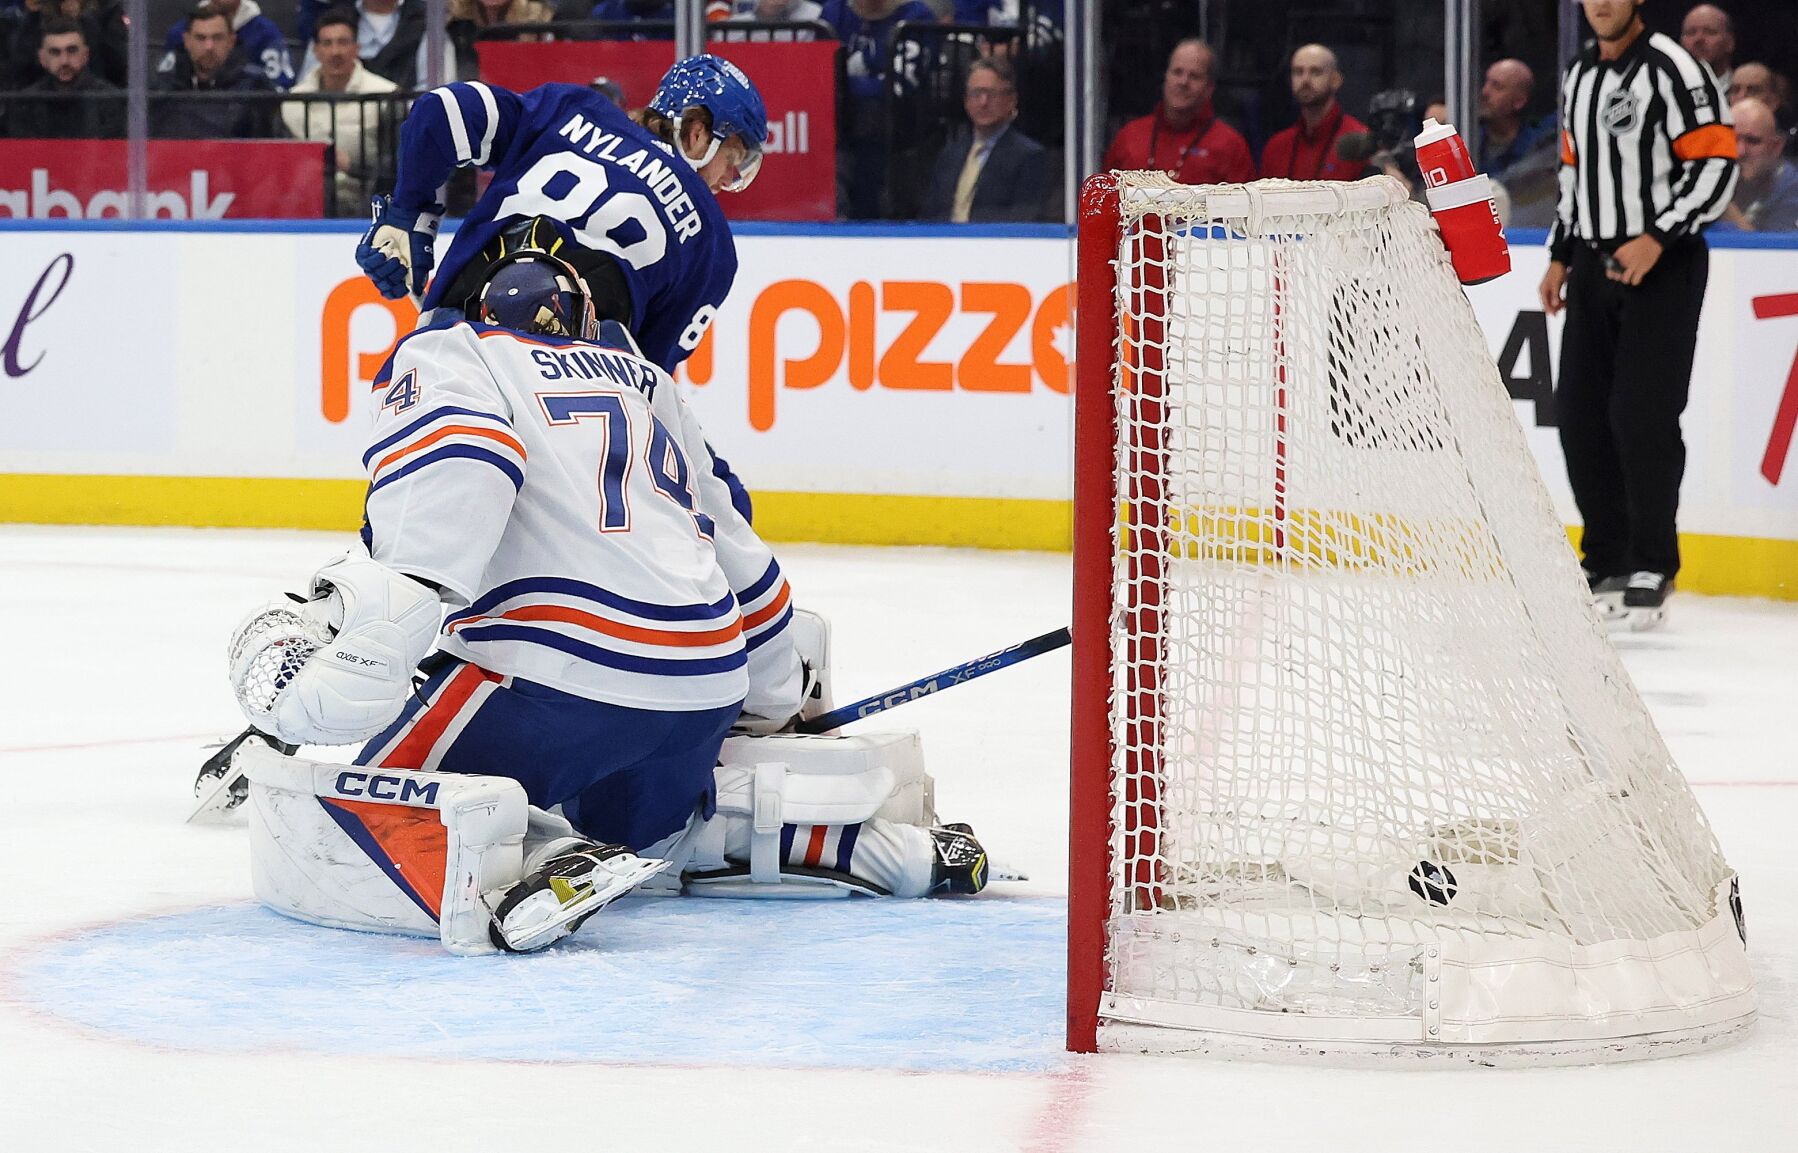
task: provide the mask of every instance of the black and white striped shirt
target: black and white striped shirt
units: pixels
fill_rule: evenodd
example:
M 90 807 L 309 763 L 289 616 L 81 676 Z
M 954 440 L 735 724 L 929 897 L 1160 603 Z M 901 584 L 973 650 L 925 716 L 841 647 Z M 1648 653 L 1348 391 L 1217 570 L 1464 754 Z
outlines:
M 1642 33 L 1616 61 L 1601 61 L 1596 44 L 1589 46 L 1570 66 L 1563 82 L 1560 193 L 1549 244 L 1552 258 L 1566 263 L 1577 240 L 1606 246 L 1648 233 L 1665 244 L 1697 233 L 1726 210 L 1737 178 L 1736 143 L 1729 110 L 1715 76 L 1675 41 L 1664 35 Z

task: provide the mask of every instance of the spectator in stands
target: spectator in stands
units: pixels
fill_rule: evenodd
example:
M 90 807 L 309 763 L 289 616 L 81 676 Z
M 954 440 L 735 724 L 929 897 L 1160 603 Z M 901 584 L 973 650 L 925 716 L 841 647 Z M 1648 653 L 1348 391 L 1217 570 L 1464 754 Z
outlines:
M 375 178 L 384 165 L 382 129 L 387 111 L 386 102 L 372 101 L 290 101 L 283 103 L 280 115 L 294 138 L 332 144 L 336 216 L 360 216 L 366 212 Z M 397 90 L 394 83 L 367 70 L 357 55 L 357 13 L 348 9 L 335 9 L 315 20 L 312 49 L 319 66 L 292 88 L 292 94 L 332 94 L 377 96 Z
M 124 135 L 124 105 L 117 87 L 93 75 L 89 68 L 90 55 L 83 24 L 64 16 L 52 16 L 42 21 L 38 61 L 45 74 L 22 90 L 43 98 L 17 104 L 8 120 L 8 134 L 16 138 L 53 139 L 80 138 L 115 138 Z
M 1748 97 L 1731 105 L 1738 150 L 1739 178 L 1731 203 L 1716 228 L 1732 227 L 1753 231 L 1798 231 L 1798 168 L 1782 157 L 1783 134 L 1779 131 L 1772 110 L 1760 100 Z
M 887 166 L 885 106 L 890 81 L 894 95 L 915 91 L 923 71 L 931 63 L 920 43 L 905 41 L 902 60 L 890 61 L 894 28 L 901 23 L 935 23 L 935 13 L 919 0 L 827 0 L 821 18 L 835 29 L 846 53 L 849 95 L 847 123 L 840 134 L 839 163 L 839 197 L 848 218 L 867 219 L 879 216 Z
M 1689 53 L 1709 67 L 1723 89 L 1727 90 L 1732 80 L 1732 60 L 1736 45 L 1733 20 L 1724 10 L 1712 4 L 1700 4 L 1688 11 L 1681 25 L 1680 42 Z
M 1497 181 L 1509 200 L 1509 211 L 1504 217 L 1507 224 L 1522 227 L 1547 227 L 1552 224 L 1558 192 L 1559 156 L 1558 120 L 1554 113 L 1532 122 L 1524 116 L 1534 90 L 1534 73 L 1520 60 L 1506 58 L 1489 66 L 1479 96 L 1480 129 L 1476 162 L 1479 169 Z
M 754 22 L 788 22 L 819 21 L 822 17 L 823 4 L 809 0 L 736 0 L 730 13 L 722 23 L 726 25 Z M 802 29 L 785 29 L 781 30 L 724 31 L 716 38 L 728 41 L 811 41 L 815 39 L 815 33 Z
M 1245 183 L 1255 178 L 1255 165 L 1246 141 L 1237 131 L 1217 117 L 1212 106 L 1215 55 L 1203 39 L 1193 38 L 1179 42 L 1170 54 L 1162 86 L 1162 99 L 1151 114 L 1129 122 L 1121 128 L 1104 154 L 1104 169 L 1156 169 L 1167 172 L 1182 184 Z
M 1022 131 L 1054 151 L 1065 142 L 1065 0 L 954 0 L 949 18 L 957 25 L 982 25 L 996 29 L 1016 29 L 1020 34 L 1014 37 L 996 35 L 981 45 L 982 54 L 1009 56 L 1016 68 L 1019 87 L 1029 98 L 1013 131 Z M 936 9 L 943 12 L 944 4 L 939 1 Z
M 274 21 L 262 14 L 257 0 L 209 0 L 210 6 L 230 20 L 239 52 L 276 87 L 285 89 L 293 85 L 295 78 L 284 35 Z M 158 71 L 165 72 L 173 68 L 187 25 L 184 18 L 170 29 L 165 39 L 166 52 L 158 66 Z
M 1534 78 L 1530 69 L 1521 60 L 1507 59 L 1495 62 L 1487 70 L 1479 95 L 1480 126 L 1477 163 L 1479 169 L 1496 179 L 1503 179 L 1510 168 L 1547 141 L 1551 149 L 1557 147 L 1558 139 L 1554 123 L 1547 121 L 1527 122 L 1524 113 L 1533 94 Z
M 358 16 L 357 40 L 360 60 L 368 70 L 393 82 L 402 90 L 413 91 L 427 87 L 428 69 L 426 26 L 426 0 L 356 0 L 355 6 Z M 441 64 L 443 83 L 456 79 L 455 45 L 446 36 Z M 310 44 L 301 71 L 301 77 L 309 76 L 318 63 Z
M 1743 100 L 1756 100 L 1771 110 L 1789 155 L 1798 139 L 1794 135 L 1794 123 L 1798 120 L 1785 97 L 1786 87 L 1785 78 L 1763 63 L 1747 62 L 1736 67 L 1730 84 L 1726 92 L 1726 98 L 1732 106 Z
M 549 23 L 555 19 L 555 6 L 545 0 L 449 0 L 447 7 L 447 32 L 454 46 L 456 60 L 455 77 L 465 80 L 479 78 L 479 67 L 476 40 L 480 32 L 497 24 L 534 24 Z M 554 38 L 548 33 L 518 32 L 507 37 L 513 41 L 540 42 Z
M 1043 146 L 1011 126 L 1019 108 L 1015 70 L 1007 59 L 995 56 L 979 59 L 970 68 L 965 87 L 964 107 L 970 126 L 955 131 L 938 157 L 922 202 L 921 219 L 961 222 L 1013 222 L 1042 220 L 1047 196 L 1057 188 Z
M 13 28 L 10 39 L 3 41 L 11 60 L 0 64 L 0 87 L 27 87 L 47 74 L 37 59 L 44 20 L 59 17 L 80 23 L 89 52 L 89 72 L 117 87 L 127 83 L 128 33 L 122 0 L 21 0 L 10 23 L 0 23 L 0 28 Z
M 1746 99 L 1754 99 L 1776 110 L 1780 101 L 1774 73 L 1767 65 L 1756 62 L 1748 62 L 1733 70 L 1731 79 L 1726 88 L 1726 94 L 1732 105 Z
M 1367 125 L 1344 111 L 1336 99 L 1344 81 L 1334 52 L 1322 44 L 1309 44 L 1294 51 L 1290 66 L 1291 94 L 1300 111 L 1298 121 L 1268 139 L 1261 158 L 1260 177 L 1299 180 L 1353 180 L 1360 177 L 1364 164 L 1361 160 L 1345 160 L 1337 154 L 1336 143 L 1344 133 L 1367 133 Z
M 182 43 L 171 66 L 151 77 L 151 132 L 155 136 L 187 139 L 256 137 L 272 135 L 272 104 L 261 101 L 186 100 L 180 94 L 238 92 L 249 94 L 276 91 L 262 67 L 249 64 L 239 50 L 230 17 L 210 3 L 201 3 L 186 14 Z

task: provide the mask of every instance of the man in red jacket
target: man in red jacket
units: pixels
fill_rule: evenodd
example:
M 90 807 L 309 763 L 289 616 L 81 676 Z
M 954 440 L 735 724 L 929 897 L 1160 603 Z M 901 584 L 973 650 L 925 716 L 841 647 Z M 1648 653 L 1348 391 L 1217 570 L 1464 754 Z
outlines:
M 1188 184 L 1244 183 L 1255 179 L 1254 160 L 1242 135 L 1216 117 L 1212 106 L 1214 53 L 1202 39 L 1181 40 L 1170 55 L 1163 83 L 1162 99 L 1152 114 L 1126 123 L 1112 141 L 1103 159 L 1107 170 L 1155 169 L 1167 172 L 1177 181 Z
M 1291 92 L 1300 112 L 1299 121 L 1268 139 L 1261 158 L 1260 177 L 1300 180 L 1357 180 L 1365 167 L 1365 161 L 1346 162 L 1337 155 L 1336 144 L 1343 135 L 1368 132 L 1365 124 L 1344 112 L 1335 98 L 1344 82 L 1334 52 L 1319 43 L 1300 47 L 1292 56 L 1290 71 Z

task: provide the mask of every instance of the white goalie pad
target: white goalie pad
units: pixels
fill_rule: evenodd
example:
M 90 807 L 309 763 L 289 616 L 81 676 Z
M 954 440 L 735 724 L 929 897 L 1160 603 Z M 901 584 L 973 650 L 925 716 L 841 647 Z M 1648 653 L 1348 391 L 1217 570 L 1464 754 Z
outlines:
M 491 913 L 482 896 L 521 879 L 529 808 L 522 787 L 510 779 L 322 763 L 282 755 L 252 741 L 238 753 L 248 776 L 252 878 L 256 897 L 271 909 L 296 919 L 337 928 L 437 937 L 450 952 L 472 954 L 495 952 L 488 936 Z
M 876 818 L 921 827 L 936 825 L 934 781 L 925 771 L 921 743 L 915 730 L 845 736 L 797 735 L 731 738 L 724 743 L 716 773 L 718 818 L 709 823 L 712 836 L 699 838 L 686 868 L 697 873 L 725 869 L 723 828 L 729 819 L 751 822 L 749 878 L 689 887 L 695 895 L 839 896 L 845 892 L 831 880 L 782 873 L 780 844 L 782 825 L 849 825 Z M 773 892 L 763 886 L 776 886 L 795 891 Z

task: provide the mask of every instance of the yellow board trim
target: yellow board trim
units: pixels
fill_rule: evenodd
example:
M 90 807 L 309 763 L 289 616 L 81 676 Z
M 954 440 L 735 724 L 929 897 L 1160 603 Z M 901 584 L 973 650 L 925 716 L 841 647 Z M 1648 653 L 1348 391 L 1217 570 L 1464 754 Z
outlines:
M 365 483 L 356 480 L 140 476 L 0 475 L 0 523 L 279 528 L 354 531 L 360 524 Z M 1068 552 L 1072 537 L 1072 504 L 1051 500 L 814 493 L 762 492 L 754 495 L 757 527 L 769 541 L 880 545 L 918 545 Z M 1678 581 L 1682 589 L 1707 594 L 1798 600 L 1798 541 L 1682 533 L 1683 568 Z
M 279 528 L 354 531 L 360 527 L 366 482 L 323 479 L 65 475 L 0 475 L 0 523 Z

